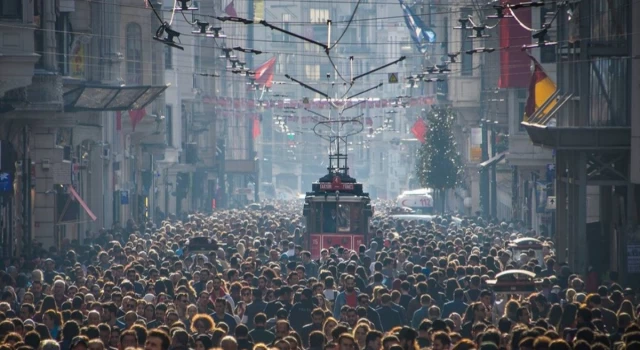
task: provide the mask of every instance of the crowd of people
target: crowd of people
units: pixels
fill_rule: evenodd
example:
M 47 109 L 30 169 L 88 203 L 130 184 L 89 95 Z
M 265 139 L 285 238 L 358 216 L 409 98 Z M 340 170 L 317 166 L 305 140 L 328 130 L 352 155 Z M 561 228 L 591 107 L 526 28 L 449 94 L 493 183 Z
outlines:
M 532 251 L 514 257 L 504 243 L 516 238 L 537 235 L 521 226 L 474 218 L 455 220 L 444 215 L 426 223 L 393 220 L 380 209 L 371 223 L 371 241 L 353 250 L 338 246 L 323 250 L 316 261 L 300 245 L 304 230 L 300 209 L 291 204 L 275 206 L 268 210 L 231 210 L 138 226 L 131 222 L 117 230 L 101 230 L 86 245 L 46 251 L 36 257 L 4 259 L 4 268 L 0 275 L 0 350 L 181 350 L 185 349 L 262 350 L 416 350 L 429 347 L 434 350 L 556 350 L 619 349 L 640 350 L 640 334 L 634 290 L 622 288 L 612 273 L 608 281 L 598 281 L 572 273 L 571 267 L 555 259 L 552 242 L 545 239 L 544 256 L 538 256 Z M 541 282 L 537 291 L 528 295 L 493 294 L 486 282 L 502 271 L 518 268 L 533 272 Z M 219 247 L 214 251 L 193 250 L 193 237 L 207 237 Z

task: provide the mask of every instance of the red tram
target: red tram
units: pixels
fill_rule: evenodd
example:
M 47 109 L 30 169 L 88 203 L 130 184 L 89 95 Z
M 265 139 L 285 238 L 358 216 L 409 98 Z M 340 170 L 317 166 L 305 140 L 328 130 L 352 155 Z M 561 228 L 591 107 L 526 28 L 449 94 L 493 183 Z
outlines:
M 369 238 L 369 221 L 373 214 L 373 209 L 370 203 L 370 198 L 368 193 L 363 192 L 363 186 L 345 172 L 331 172 L 312 185 L 312 191 L 306 193 L 303 214 L 306 220 L 306 230 L 303 237 L 303 243 L 305 247 L 311 254 L 313 259 L 318 259 L 322 249 L 327 249 L 331 247 L 342 247 L 357 251 L 361 244 L 368 245 Z

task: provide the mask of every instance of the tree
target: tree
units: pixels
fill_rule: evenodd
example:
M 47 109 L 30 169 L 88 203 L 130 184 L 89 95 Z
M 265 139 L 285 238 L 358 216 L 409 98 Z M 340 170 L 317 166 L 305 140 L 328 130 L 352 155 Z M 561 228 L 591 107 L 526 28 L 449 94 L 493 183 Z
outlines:
M 434 189 L 435 193 L 439 199 L 441 212 L 444 212 L 445 204 L 445 196 L 446 190 L 453 189 L 458 185 L 463 169 L 460 155 L 457 150 L 454 136 L 452 131 L 455 115 L 449 107 L 443 108 L 434 108 L 427 116 L 427 122 L 429 126 L 429 131 L 427 135 L 426 142 L 417 150 L 416 169 L 416 174 L 421 186 Z

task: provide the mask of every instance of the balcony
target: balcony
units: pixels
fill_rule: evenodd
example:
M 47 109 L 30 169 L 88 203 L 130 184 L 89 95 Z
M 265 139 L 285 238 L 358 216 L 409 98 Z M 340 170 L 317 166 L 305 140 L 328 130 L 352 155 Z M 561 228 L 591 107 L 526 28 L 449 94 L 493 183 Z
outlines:
M 508 153 L 506 157 L 510 165 L 519 166 L 537 166 L 535 165 L 543 166 L 549 163 L 553 162 L 552 154 L 551 150 L 542 148 L 534 145 L 527 134 L 519 133 L 509 135 Z
M 448 94 L 450 102 L 457 108 L 479 108 L 480 104 L 481 78 L 474 76 L 453 76 L 448 77 Z M 477 120 L 476 115 L 473 120 Z
M 558 127 L 546 126 L 537 124 L 523 123 L 532 142 L 537 145 L 558 150 L 628 150 L 631 145 L 631 129 L 628 127 Z

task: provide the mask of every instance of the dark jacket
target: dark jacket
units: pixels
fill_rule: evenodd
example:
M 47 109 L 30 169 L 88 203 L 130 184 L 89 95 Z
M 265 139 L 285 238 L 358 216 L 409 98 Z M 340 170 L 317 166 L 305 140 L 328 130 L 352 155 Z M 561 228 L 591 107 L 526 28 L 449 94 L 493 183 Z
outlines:
M 302 340 L 303 344 L 305 348 L 309 347 L 309 337 L 312 331 L 322 331 L 322 324 L 315 324 L 311 323 L 304 326 L 301 331 L 300 336 Z
M 275 338 L 275 334 L 274 333 L 267 330 L 263 327 L 256 327 L 255 329 L 249 332 L 249 334 L 251 337 L 254 343 L 260 343 L 269 344 L 273 342 Z
M 448 302 L 444 304 L 442 311 L 442 318 L 445 319 L 449 317 L 452 313 L 457 313 L 461 316 L 465 316 L 464 315 L 468 306 L 467 304 L 460 300 L 456 301 L 455 299 L 454 301 Z
M 237 341 L 238 345 L 237 349 L 240 350 L 252 350 L 254 346 L 254 343 L 250 340 L 245 338 L 243 339 L 238 339 Z
M 383 330 L 380 315 L 377 311 L 370 306 L 367 309 L 367 319 L 371 322 L 372 322 L 374 326 L 377 330 L 381 331 Z
M 383 306 L 376 310 L 380 316 L 380 318 L 382 325 L 382 331 L 387 332 L 394 328 L 398 326 L 402 326 L 402 319 L 399 312 L 395 310 L 390 306 Z
M 467 322 L 462 325 L 460 335 L 464 338 L 468 339 L 473 340 L 472 337 L 473 325 L 476 323 L 484 323 L 487 325 L 491 324 L 485 320 L 477 322 L 471 321 Z
M 266 315 L 268 319 L 274 318 L 276 314 L 276 313 L 279 309 L 283 308 L 289 312 L 292 308 L 292 304 L 290 303 L 285 303 L 279 300 L 274 300 L 276 301 L 269 302 L 266 306 L 264 310 L 263 310 Z
M 246 325 L 250 331 L 254 328 L 254 317 L 259 313 L 263 313 L 267 305 L 267 303 L 261 299 L 259 300 L 255 300 L 251 303 L 247 305 L 244 315 L 247 317 L 247 323 Z
M 217 323 L 223 322 L 229 326 L 229 334 L 234 334 L 237 324 L 236 320 L 231 314 L 225 313 L 224 317 L 219 317 L 215 312 L 210 315 L 210 317 Z
M 313 300 L 304 300 L 295 304 L 290 311 L 288 320 L 294 330 L 300 335 L 303 327 L 303 326 L 312 323 L 312 319 L 311 314 L 314 308 Z
M 391 308 L 395 310 L 400 314 L 402 325 L 406 325 L 408 324 L 406 312 L 406 309 L 400 305 L 392 302 L 391 304 Z

